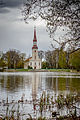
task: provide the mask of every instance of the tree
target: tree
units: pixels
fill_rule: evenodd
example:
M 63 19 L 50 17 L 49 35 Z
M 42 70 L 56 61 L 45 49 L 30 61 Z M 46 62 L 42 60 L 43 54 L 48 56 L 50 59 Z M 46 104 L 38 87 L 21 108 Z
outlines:
M 0 60 L 0 67 L 2 67 L 3 68 L 7 66 L 7 64 L 2 57 Z
M 54 51 L 49 51 L 45 52 L 45 59 L 48 65 L 48 68 L 58 68 L 58 61 L 59 57 L 58 59 L 59 55 L 58 53 L 60 52 L 57 50 L 52 50 Z
M 53 68 L 53 59 L 54 61 L 52 51 L 48 51 L 46 52 L 45 53 L 45 59 L 48 64 L 48 68 Z
M 76 50 L 69 55 L 69 61 L 70 67 L 75 69 L 80 70 L 80 48 Z
M 60 50 L 59 55 L 59 67 L 62 68 L 67 68 L 68 66 L 66 56 L 67 56 L 66 51 Z
M 5 55 L 6 60 L 8 64 L 8 68 L 16 68 L 14 69 L 19 68 L 23 68 L 24 64 L 24 62 L 25 54 L 21 53 L 19 52 L 21 51 L 14 50 L 10 50 L 6 52 Z
M 60 44 L 61 48 L 64 47 L 65 47 L 66 44 L 68 44 L 71 50 L 72 48 L 74 49 L 79 47 L 80 45 L 80 27 L 79 29 L 80 23 L 80 0 L 27 0 L 27 2 L 26 3 L 23 11 L 24 17 L 25 22 L 27 22 L 31 19 L 35 20 L 40 16 L 42 19 L 46 20 L 47 24 L 47 31 L 49 32 L 50 36 L 51 37 L 52 37 L 54 41 Z M 66 39 L 65 38 L 63 42 L 61 42 L 59 41 L 54 39 L 54 35 L 55 31 L 59 28 L 57 27 L 63 27 L 61 26 L 65 26 L 69 28 L 70 30 L 66 33 L 71 36 L 69 37 L 71 38 Z
M 20 53 L 20 67 L 18 66 L 20 68 L 24 68 L 24 62 L 26 54 L 24 53 Z
M 5 54 L 2 52 L 0 52 L 0 67 L 2 68 L 7 67 L 7 62 L 5 58 Z
M 44 58 L 44 51 L 40 50 L 39 52 L 38 50 L 38 55 L 41 60 Z
M 43 61 L 42 64 L 42 69 L 47 69 L 48 67 L 48 63 L 45 61 Z

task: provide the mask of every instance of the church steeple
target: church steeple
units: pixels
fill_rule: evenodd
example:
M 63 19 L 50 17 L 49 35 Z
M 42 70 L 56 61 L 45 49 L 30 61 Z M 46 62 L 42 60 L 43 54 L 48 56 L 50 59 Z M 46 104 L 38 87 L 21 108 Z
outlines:
M 36 31 L 36 27 L 34 27 L 33 36 L 33 40 L 32 53 L 32 57 L 26 60 L 25 65 L 24 63 L 24 68 L 27 69 L 28 69 L 28 66 L 32 67 L 34 69 L 41 69 L 41 60 L 38 55 L 38 51 L 37 42 Z
M 36 27 L 34 27 L 34 34 L 33 45 L 32 49 L 38 49 L 37 44 L 36 32 Z
M 33 42 L 36 41 L 37 41 L 36 36 L 36 27 L 34 27 L 34 37 Z

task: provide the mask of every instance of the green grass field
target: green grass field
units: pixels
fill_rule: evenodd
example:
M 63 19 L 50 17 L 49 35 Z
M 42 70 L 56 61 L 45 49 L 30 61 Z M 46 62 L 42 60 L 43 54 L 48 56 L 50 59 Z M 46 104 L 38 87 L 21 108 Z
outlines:
M 47 69 L 51 72 L 56 72 L 54 71 L 58 72 L 62 72 L 60 71 L 66 72 L 70 72 L 72 70 L 68 69 Z
M 77 70 L 65 69 L 42 69 L 38 70 L 28 69 L 7 69 L 6 72 L 37 72 L 35 71 L 42 72 L 77 72 Z M 79 72 L 80 72 L 80 71 L 79 70 Z

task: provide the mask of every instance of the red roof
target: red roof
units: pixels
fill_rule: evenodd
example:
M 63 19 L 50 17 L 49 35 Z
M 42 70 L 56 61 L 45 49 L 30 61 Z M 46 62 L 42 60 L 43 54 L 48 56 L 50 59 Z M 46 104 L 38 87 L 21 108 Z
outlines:
M 34 36 L 33 43 L 36 42 L 37 42 L 36 35 L 36 28 L 34 26 Z M 32 48 L 33 49 L 38 49 L 37 44 L 38 43 L 35 43 Z
M 23 62 L 29 62 L 29 60 L 33 57 L 30 57 Z
M 37 40 L 35 39 L 33 39 L 33 42 L 37 42 Z
M 34 28 L 34 37 L 33 41 L 37 41 L 36 36 L 36 28 Z

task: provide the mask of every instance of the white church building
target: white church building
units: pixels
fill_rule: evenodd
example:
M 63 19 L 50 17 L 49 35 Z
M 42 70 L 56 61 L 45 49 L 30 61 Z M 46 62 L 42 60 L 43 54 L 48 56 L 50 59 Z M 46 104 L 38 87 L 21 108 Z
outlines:
M 34 37 L 33 42 L 32 53 L 32 57 L 29 58 L 25 60 L 24 65 L 24 69 L 28 69 L 29 66 L 33 68 L 34 69 L 41 69 L 41 65 L 42 61 L 39 57 L 38 54 L 38 48 L 37 43 L 36 32 L 36 28 L 34 26 Z

